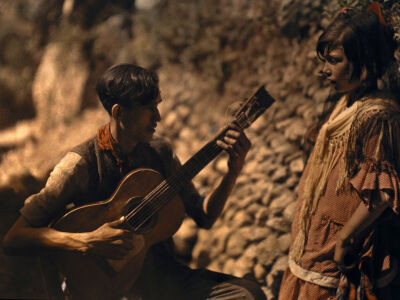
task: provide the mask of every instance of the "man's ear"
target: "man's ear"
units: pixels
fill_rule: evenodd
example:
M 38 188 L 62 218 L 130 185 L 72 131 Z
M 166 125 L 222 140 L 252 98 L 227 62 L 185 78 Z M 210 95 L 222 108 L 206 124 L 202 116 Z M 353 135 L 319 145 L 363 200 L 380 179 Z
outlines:
M 122 116 L 123 113 L 122 108 L 119 104 L 114 104 L 111 109 L 111 114 L 112 118 L 114 118 L 116 120 L 121 120 Z

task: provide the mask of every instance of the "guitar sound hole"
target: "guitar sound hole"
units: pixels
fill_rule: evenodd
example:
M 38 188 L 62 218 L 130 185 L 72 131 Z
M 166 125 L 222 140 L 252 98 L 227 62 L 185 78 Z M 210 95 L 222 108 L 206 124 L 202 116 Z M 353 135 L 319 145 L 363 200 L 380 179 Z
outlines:
M 154 213 L 151 217 L 151 213 L 153 210 L 150 204 L 143 204 L 143 197 L 134 197 L 127 201 L 125 206 L 122 211 L 122 214 L 126 216 L 131 213 L 133 215 L 128 220 L 129 223 L 134 231 L 138 233 L 142 233 L 146 232 L 150 230 L 154 227 L 157 222 L 158 214 Z

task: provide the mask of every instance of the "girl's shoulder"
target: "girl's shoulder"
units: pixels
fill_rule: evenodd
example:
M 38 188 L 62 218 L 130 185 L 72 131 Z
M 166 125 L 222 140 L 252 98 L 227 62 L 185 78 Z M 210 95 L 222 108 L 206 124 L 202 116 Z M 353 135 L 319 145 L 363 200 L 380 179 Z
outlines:
M 379 123 L 383 121 L 400 121 L 400 107 L 399 103 L 400 99 L 396 99 L 394 95 L 390 93 L 382 91 L 380 91 L 373 94 L 364 97 L 357 102 L 358 107 L 356 111 L 356 115 L 354 121 L 354 126 L 367 126 L 367 124 L 372 125 L 371 122 L 375 123 Z

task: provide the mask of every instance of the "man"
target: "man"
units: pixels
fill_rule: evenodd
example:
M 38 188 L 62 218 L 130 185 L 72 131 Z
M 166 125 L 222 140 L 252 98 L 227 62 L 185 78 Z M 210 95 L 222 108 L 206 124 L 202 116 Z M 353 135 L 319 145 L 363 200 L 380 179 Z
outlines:
M 23 252 L 30 253 L 35 250 L 50 249 L 59 249 L 111 259 L 123 259 L 132 248 L 144 246 L 140 233 L 136 236 L 122 226 L 124 219 L 109 222 L 90 232 L 77 233 L 61 232 L 47 226 L 50 222 L 65 211 L 65 207 L 73 204 L 77 206 L 96 200 L 97 201 L 109 198 L 123 177 L 130 171 L 137 168 L 148 168 L 156 170 L 167 177 L 174 173 L 180 166 L 180 162 L 173 154 L 168 144 L 160 138 L 152 138 L 156 127 L 161 118 L 157 107 L 162 100 L 158 85 L 158 78 L 156 74 L 140 67 L 129 64 L 121 64 L 110 68 L 97 83 L 96 89 L 101 102 L 110 116 L 110 122 L 99 129 L 96 137 L 76 147 L 64 157 L 52 172 L 44 188 L 37 194 L 30 196 L 21 210 L 21 215 L 4 239 L 5 250 L 9 253 Z M 132 299 L 265 299 L 263 293 L 254 283 L 227 275 L 204 270 L 193 270 L 179 263 L 174 257 L 170 239 L 152 246 L 147 253 L 144 265 L 130 292 Z M 244 132 L 232 125 L 226 129 L 222 139 L 216 141 L 218 145 L 229 153 L 229 170 L 209 196 L 204 199 L 199 195 L 191 183 L 181 189 L 180 194 L 186 214 L 194 219 L 201 228 L 210 228 L 220 214 L 242 168 L 245 157 L 251 145 Z

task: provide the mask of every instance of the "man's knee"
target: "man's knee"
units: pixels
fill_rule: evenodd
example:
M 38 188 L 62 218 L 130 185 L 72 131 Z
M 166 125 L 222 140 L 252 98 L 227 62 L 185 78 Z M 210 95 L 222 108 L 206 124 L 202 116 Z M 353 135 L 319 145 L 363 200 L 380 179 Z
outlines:
M 248 280 L 245 280 L 246 282 L 244 286 L 242 287 L 244 288 L 249 292 L 251 296 L 247 299 L 262 300 L 266 300 L 266 297 L 260 286 L 256 283 L 252 281 Z
M 228 282 L 223 283 L 225 284 L 220 285 L 220 289 L 218 294 L 223 298 L 220 299 L 230 299 L 259 300 L 266 300 L 265 294 L 263 292 L 260 286 L 255 282 L 250 280 L 237 278 Z M 215 300 L 219 299 L 218 296 L 214 298 L 209 298 Z

